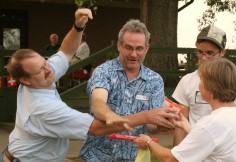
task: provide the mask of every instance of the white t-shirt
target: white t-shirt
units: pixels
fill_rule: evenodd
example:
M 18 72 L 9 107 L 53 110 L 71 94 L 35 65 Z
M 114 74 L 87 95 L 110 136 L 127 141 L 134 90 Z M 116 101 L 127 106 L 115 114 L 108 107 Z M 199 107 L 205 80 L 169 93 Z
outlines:
M 186 137 L 179 145 L 174 147 L 171 151 L 177 160 L 181 162 L 235 162 L 236 160 L 236 116 L 235 118 L 236 111 L 236 107 L 224 107 L 214 110 L 211 114 L 206 116 L 199 120 L 197 124 L 195 124 L 190 132 Z
M 212 110 L 210 106 L 206 101 L 202 99 L 198 86 L 199 86 L 200 80 L 197 69 L 196 71 L 193 72 L 184 76 L 180 81 L 177 86 L 172 96 L 175 100 L 184 105 L 188 107 L 190 107 L 189 114 L 189 121 L 191 125 L 193 125 L 202 117 L 211 113 Z
M 85 42 L 83 42 L 79 47 L 75 53 L 76 57 L 80 59 L 80 60 L 84 60 L 85 58 L 89 57 L 90 53 L 90 49 L 87 43 Z

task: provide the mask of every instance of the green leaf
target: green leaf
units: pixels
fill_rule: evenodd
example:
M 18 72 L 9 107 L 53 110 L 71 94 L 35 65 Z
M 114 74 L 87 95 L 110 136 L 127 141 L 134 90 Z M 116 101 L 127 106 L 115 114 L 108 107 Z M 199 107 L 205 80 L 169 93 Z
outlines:
M 91 9 L 96 15 L 96 12 L 98 8 L 97 9 L 97 4 L 96 0 L 75 0 L 75 3 L 78 8 L 88 8 Z

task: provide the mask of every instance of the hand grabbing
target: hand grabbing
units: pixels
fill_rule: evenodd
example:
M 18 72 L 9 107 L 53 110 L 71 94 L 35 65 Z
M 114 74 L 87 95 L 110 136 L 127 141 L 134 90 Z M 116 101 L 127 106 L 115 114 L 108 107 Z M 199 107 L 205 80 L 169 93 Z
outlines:
M 120 116 L 113 112 L 112 113 L 108 113 L 106 116 L 106 125 L 122 125 L 126 130 L 131 131 L 134 129 L 127 124 L 127 123 L 129 120 Z
M 180 113 L 180 119 L 179 120 L 173 119 L 172 120 L 172 121 L 175 126 L 180 128 L 184 130 L 185 130 L 188 134 L 191 129 L 191 126 L 187 119 L 184 117 L 182 113 Z
M 161 108 L 158 108 L 147 111 L 148 119 L 149 121 L 146 123 L 156 125 L 169 128 L 174 128 L 175 126 L 171 121 L 170 123 L 170 119 L 179 119 L 179 115 L 175 112 L 179 110 L 176 108 L 172 108 L 165 107 Z
M 140 136 L 132 142 L 135 143 L 138 148 L 143 150 L 147 150 L 148 148 L 148 141 L 151 141 L 152 140 L 148 135 L 140 134 Z
M 75 13 L 75 25 L 80 28 L 83 28 L 86 24 L 88 21 L 88 19 L 93 19 L 92 13 L 90 9 L 84 8 L 79 8 Z

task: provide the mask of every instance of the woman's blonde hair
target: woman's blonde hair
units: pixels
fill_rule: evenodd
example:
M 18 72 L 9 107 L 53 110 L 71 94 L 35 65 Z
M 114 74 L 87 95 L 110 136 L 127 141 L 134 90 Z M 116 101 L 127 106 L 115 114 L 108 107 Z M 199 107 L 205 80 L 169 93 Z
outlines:
M 236 96 L 236 65 L 232 62 L 224 58 L 213 58 L 205 61 L 200 65 L 198 69 L 199 75 L 200 75 L 203 82 L 204 86 L 205 89 L 213 94 L 213 99 L 217 99 L 221 102 L 231 102 L 235 100 Z

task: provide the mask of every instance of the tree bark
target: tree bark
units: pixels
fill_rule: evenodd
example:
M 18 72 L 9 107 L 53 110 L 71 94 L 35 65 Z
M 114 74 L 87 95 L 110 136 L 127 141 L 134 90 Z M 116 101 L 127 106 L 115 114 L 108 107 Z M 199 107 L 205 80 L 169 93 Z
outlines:
M 155 47 L 162 47 L 169 48 L 167 47 L 177 48 L 177 31 L 178 9 L 178 0 L 141 0 L 140 6 L 141 12 L 141 16 L 140 14 L 141 21 L 145 23 L 147 27 L 151 34 L 150 44 L 152 48 Z M 167 71 L 178 70 L 178 59 L 177 54 L 163 54 L 153 53 L 151 54 L 147 54 L 144 64 L 153 70 L 158 72 L 163 70 Z M 171 78 L 163 76 L 165 81 L 165 86 L 175 86 L 179 80 Z

